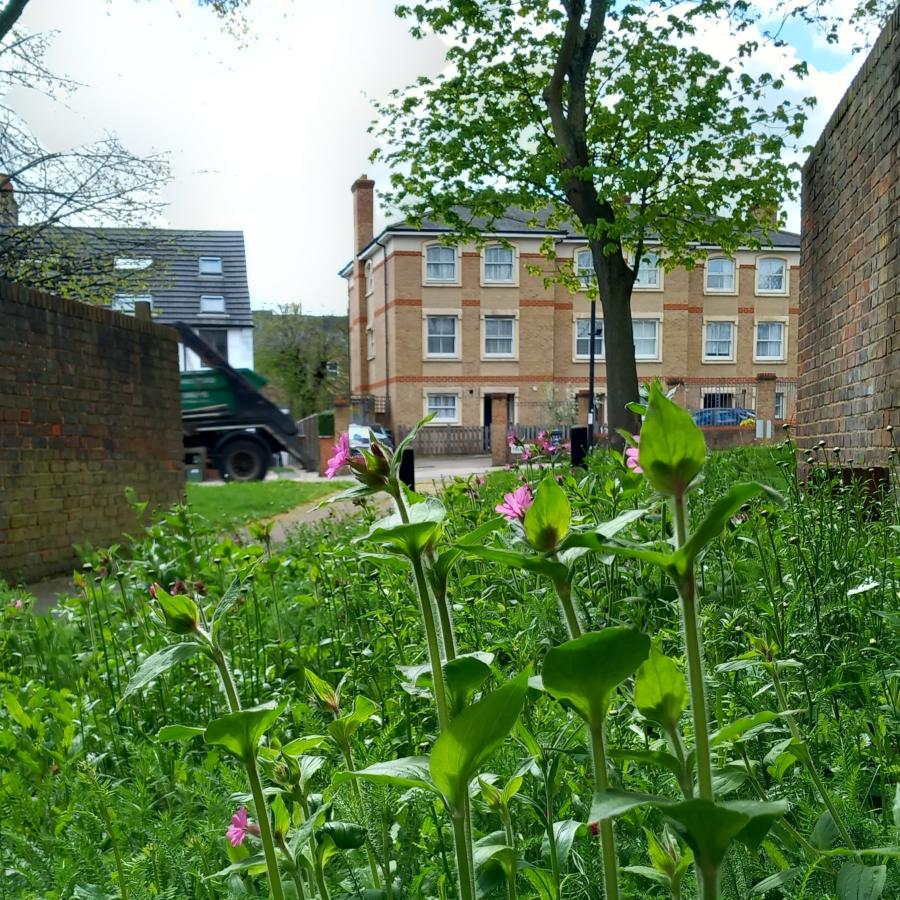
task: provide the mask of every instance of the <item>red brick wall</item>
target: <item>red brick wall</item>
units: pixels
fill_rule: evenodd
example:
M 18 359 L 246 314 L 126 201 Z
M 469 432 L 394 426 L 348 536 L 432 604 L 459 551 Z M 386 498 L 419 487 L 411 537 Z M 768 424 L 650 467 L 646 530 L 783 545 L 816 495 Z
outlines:
M 133 528 L 136 520 L 123 492 L 129 486 L 153 507 L 178 501 L 184 486 L 177 344 L 174 330 L 110 311 L 0 282 L 0 576 L 8 581 L 32 580 L 70 570 L 76 561 L 73 544 L 101 546 L 120 541 L 123 532 Z
M 799 347 L 798 432 L 805 446 L 823 438 L 829 445 L 848 448 L 858 463 L 885 463 L 890 440 L 885 428 L 888 424 L 900 425 L 900 80 L 900 11 L 898 7 L 836 111 L 803 169 L 803 242 L 801 264 Z

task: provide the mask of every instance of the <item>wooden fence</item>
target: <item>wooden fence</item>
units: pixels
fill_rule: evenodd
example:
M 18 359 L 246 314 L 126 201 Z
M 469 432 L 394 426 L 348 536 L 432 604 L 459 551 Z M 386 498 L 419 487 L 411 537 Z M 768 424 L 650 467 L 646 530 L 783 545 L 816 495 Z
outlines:
M 423 456 L 466 455 L 481 455 L 490 453 L 490 428 L 483 426 L 463 426 L 447 425 L 445 426 L 429 426 L 422 429 L 415 438 L 414 447 L 417 454 Z M 397 426 L 395 437 L 397 443 L 404 439 L 412 429 L 408 426 Z

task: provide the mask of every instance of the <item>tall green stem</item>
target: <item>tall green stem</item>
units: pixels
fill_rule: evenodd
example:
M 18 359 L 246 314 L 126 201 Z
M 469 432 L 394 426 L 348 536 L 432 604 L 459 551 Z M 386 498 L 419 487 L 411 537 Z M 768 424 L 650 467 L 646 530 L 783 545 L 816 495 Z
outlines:
M 472 870 L 469 853 L 467 852 L 468 836 L 466 818 L 464 811 L 451 813 L 451 821 L 454 835 L 459 883 L 459 894 L 460 900 L 475 900 L 474 881 L 474 874 Z
M 560 606 L 570 638 L 574 639 L 583 635 L 583 627 L 572 599 L 571 594 L 571 582 L 565 582 L 567 583 L 555 585 Z
M 714 798 L 710 752 L 708 715 L 705 695 L 702 644 L 696 598 L 696 584 L 694 572 L 690 571 L 679 580 L 678 589 L 682 604 L 683 623 L 694 729 L 695 751 L 699 794 L 700 798 L 713 802 Z M 685 496 L 681 494 L 673 497 L 673 517 L 677 548 L 684 546 L 688 538 L 687 515 Z
M 508 846 L 515 850 L 515 836 L 511 818 L 508 807 L 504 805 L 501 809 L 501 817 Z M 507 880 L 507 888 L 508 900 L 517 900 L 516 869 L 514 865 L 511 875 Z
M 615 838 L 612 819 L 603 819 L 599 824 L 606 900 L 618 900 L 619 896 L 617 858 Z M 608 781 L 604 722 L 590 725 L 591 748 L 593 761 L 596 791 L 603 794 L 608 788 Z

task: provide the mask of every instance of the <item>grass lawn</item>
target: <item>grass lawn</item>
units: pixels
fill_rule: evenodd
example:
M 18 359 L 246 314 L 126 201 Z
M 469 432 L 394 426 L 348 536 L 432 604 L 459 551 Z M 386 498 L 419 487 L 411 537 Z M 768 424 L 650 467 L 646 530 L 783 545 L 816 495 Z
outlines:
M 303 482 L 284 480 L 255 482 L 234 482 L 221 485 L 206 486 L 198 484 L 187 484 L 187 500 L 193 510 L 204 517 L 217 527 L 229 527 L 271 517 L 302 505 L 317 501 L 348 486 L 350 482 Z

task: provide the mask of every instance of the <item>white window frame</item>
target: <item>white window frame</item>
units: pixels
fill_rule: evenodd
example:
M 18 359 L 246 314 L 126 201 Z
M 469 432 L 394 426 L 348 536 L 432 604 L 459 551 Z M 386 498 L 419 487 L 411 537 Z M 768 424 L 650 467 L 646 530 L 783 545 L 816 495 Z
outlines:
M 223 257 L 218 256 L 200 256 L 198 259 L 198 275 L 206 277 L 222 277 L 224 273 Z M 218 271 L 204 271 L 204 263 L 214 262 L 218 264 Z
M 486 287 L 507 286 L 518 286 L 519 280 L 518 276 L 519 260 L 518 248 L 514 246 L 509 246 L 499 243 L 495 243 L 484 246 L 480 255 L 481 261 L 481 285 Z M 488 268 L 487 256 L 488 250 L 500 249 L 512 253 L 511 272 L 511 277 L 508 279 L 499 279 L 489 278 L 487 274 L 487 266 Z
M 462 354 L 461 310 L 433 309 L 423 310 L 422 338 L 423 342 L 423 360 L 434 361 L 459 360 Z M 455 320 L 455 351 L 450 354 L 439 353 L 435 354 L 429 352 L 428 341 L 428 320 L 432 318 L 450 318 Z
M 769 254 L 762 255 L 757 258 L 755 270 L 755 292 L 757 296 L 785 296 L 789 294 L 789 278 L 790 266 L 787 259 L 784 257 Z M 779 290 L 763 289 L 759 287 L 760 265 L 764 260 L 774 260 L 780 262 L 784 268 L 783 287 Z
M 457 390 L 429 390 L 427 389 L 423 391 L 423 412 L 425 417 L 430 414 L 430 407 L 429 400 L 430 396 L 455 397 L 455 415 L 453 419 L 447 418 L 437 417 L 427 424 L 430 426 L 451 425 L 458 425 L 461 421 L 461 391 Z
M 137 302 L 150 302 L 151 312 L 153 308 L 153 299 L 151 295 L 147 294 L 139 294 L 135 295 L 129 294 L 116 294 L 111 303 L 110 309 L 129 315 L 133 315 L 135 311 L 135 306 Z
M 755 319 L 754 325 L 753 348 L 753 358 L 754 362 L 765 363 L 785 363 L 787 359 L 788 343 L 788 317 L 764 317 Z M 760 324 L 781 324 L 782 328 L 782 353 L 780 357 L 764 356 L 758 356 L 759 328 Z
M 503 361 L 516 360 L 518 356 L 518 311 L 506 310 L 487 310 L 481 314 L 481 360 L 498 360 Z M 512 348 L 510 353 L 501 354 L 488 352 L 486 348 L 488 338 L 487 331 L 487 319 L 507 319 L 512 321 Z
M 590 316 L 578 315 L 573 315 L 573 349 L 572 354 L 573 362 L 581 363 L 590 361 L 590 355 L 589 351 L 583 354 L 578 354 L 578 325 L 579 321 L 587 322 L 587 338 L 588 342 L 590 338 Z M 601 316 L 596 316 L 596 323 L 603 327 L 603 334 L 599 353 L 595 354 L 595 360 L 605 360 L 606 333 L 604 321 Z
M 364 265 L 365 283 L 365 296 L 371 296 L 374 292 L 374 267 L 372 259 L 367 259 Z
M 647 321 L 652 321 L 656 323 L 656 353 L 654 356 L 644 355 L 639 355 L 635 346 L 635 358 L 636 362 L 662 362 L 662 315 L 653 313 L 648 314 L 632 313 L 632 323 L 633 327 L 636 322 Z
M 784 421 L 785 417 L 786 397 L 786 392 L 776 390 L 774 394 L 774 419 L 777 421 Z M 780 416 L 779 413 L 779 405 L 780 407 Z
M 728 317 L 706 316 L 703 321 L 703 363 L 714 364 L 734 364 L 736 360 L 737 339 L 738 319 L 733 317 Z M 707 348 L 707 326 L 711 324 L 731 324 L 731 353 L 729 357 L 715 356 L 709 356 Z
M 633 291 L 638 292 L 662 292 L 664 289 L 664 270 L 659 253 L 652 251 L 646 251 L 641 258 L 641 265 L 650 257 L 654 257 L 656 260 L 657 284 L 653 285 L 642 285 L 637 278 L 637 274 L 633 287 Z M 630 264 L 633 265 L 633 257 Z
M 204 294 L 200 296 L 200 315 L 219 315 L 217 316 L 227 315 L 227 310 L 226 301 L 224 295 Z M 213 301 L 211 300 L 221 301 L 221 308 L 213 309 L 204 308 L 204 301 Z
M 734 258 L 725 256 L 720 254 L 708 257 L 704 269 L 704 293 L 708 294 L 727 295 L 737 295 L 739 287 L 739 266 Z M 733 283 L 731 288 L 711 288 L 709 285 L 710 267 L 710 263 L 721 260 L 731 262 L 732 267 Z
M 460 286 L 461 264 L 460 251 L 458 246 L 433 241 L 423 245 L 422 262 L 422 275 L 423 285 L 432 286 Z M 448 279 L 442 279 L 430 278 L 428 274 L 428 253 L 431 248 L 439 248 L 445 250 L 452 251 L 454 255 L 454 274 L 452 278 Z
M 573 265 L 574 273 L 578 281 L 580 292 L 586 292 L 596 287 L 596 274 L 593 266 L 592 253 L 589 247 L 576 247 L 573 253 Z M 581 254 L 587 254 L 591 261 L 589 266 L 583 266 L 579 263 Z M 590 269 L 590 275 L 582 275 L 581 272 L 586 270 Z
M 152 266 L 153 262 L 152 258 L 143 257 L 143 258 L 120 257 L 115 259 L 114 264 L 114 268 L 119 271 L 136 271 L 148 269 Z
M 367 359 L 370 360 L 376 358 L 376 345 L 375 330 L 373 326 L 369 326 L 366 330 L 367 346 Z

